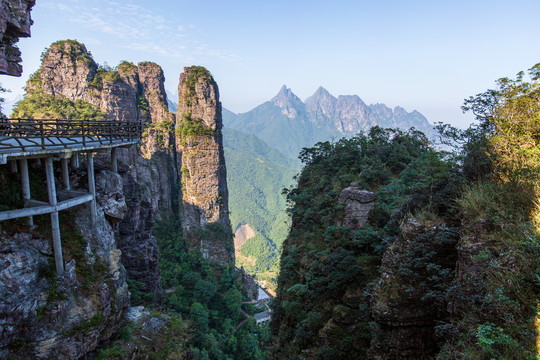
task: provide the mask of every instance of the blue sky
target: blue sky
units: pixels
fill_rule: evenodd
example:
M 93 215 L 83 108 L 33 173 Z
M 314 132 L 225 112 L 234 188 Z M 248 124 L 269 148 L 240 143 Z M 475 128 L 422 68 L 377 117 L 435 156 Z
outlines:
M 179 75 L 185 65 L 204 65 L 211 71 L 219 85 L 223 106 L 235 112 L 245 112 L 274 96 L 284 83 L 303 100 L 322 85 L 333 94 L 357 94 L 367 103 L 384 103 L 392 107 L 399 105 L 410 111 L 418 110 L 432 122 L 443 121 L 464 127 L 473 118 L 460 112 L 463 99 L 492 87 L 496 78 L 514 75 L 540 61 L 540 22 L 537 17 L 540 12 L 540 0 L 488 1 L 437 1 L 318 1 L 314 0 L 230 1 L 66 0 L 38 0 L 32 14 L 34 21 L 31 38 L 21 39 L 19 46 L 23 53 L 23 78 L 0 77 L 0 83 L 13 91 L 7 97 L 12 98 L 19 94 L 28 76 L 38 68 L 40 53 L 53 42 L 62 39 L 76 39 L 86 44 L 97 62 L 115 66 L 122 60 L 156 62 L 164 68 L 167 88 L 175 93 Z

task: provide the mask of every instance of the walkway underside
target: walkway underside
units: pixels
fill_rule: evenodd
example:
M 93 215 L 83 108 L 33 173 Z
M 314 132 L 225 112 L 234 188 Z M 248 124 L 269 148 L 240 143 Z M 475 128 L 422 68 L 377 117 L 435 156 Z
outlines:
M 33 216 L 50 214 L 53 245 L 57 275 L 63 275 L 64 269 L 58 212 L 86 203 L 90 204 L 90 216 L 93 225 L 96 220 L 96 202 L 93 152 L 110 150 L 112 170 L 117 173 L 117 151 L 119 147 L 128 147 L 140 142 L 142 133 L 142 124 L 138 121 L 53 120 L 22 119 L 0 119 L 0 165 L 9 163 L 12 174 L 20 172 L 24 208 L 0 212 L 0 221 L 28 217 L 28 227 L 34 227 Z M 44 159 L 48 197 L 48 202 L 39 201 L 31 198 L 28 160 Z M 73 169 L 79 166 L 79 153 L 86 153 L 88 181 L 88 192 L 75 191 L 70 188 L 69 174 L 70 162 Z M 54 177 L 53 160 L 61 160 L 63 190 L 57 191 Z

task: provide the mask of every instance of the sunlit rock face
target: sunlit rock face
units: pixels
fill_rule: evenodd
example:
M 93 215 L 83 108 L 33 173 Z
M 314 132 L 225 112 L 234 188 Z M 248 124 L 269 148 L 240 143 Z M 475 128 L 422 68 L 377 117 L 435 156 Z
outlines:
M 16 76 L 21 76 L 22 72 L 22 65 L 20 64 L 22 60 L 20 50 L 15 45 L 21 37 L 30 37 L 30 28 L 33 23 L 31 19 L 31 10 L 35 3 L 35 0 L 0 0 L 0 74 Z
M 157 243 L 152 233 L 155 222 L 177 216 L 178 207 L 173 194 L 177 191 L 178 175 L 174 137 L 174 115 L 168 112 L 163 72 L 160 66 L 151 62 L 132 63 L 123 61 L 116 69 L 100 68 L 85 45 L 73 40 L 62 40 L 51 45 L 44 55 L 41 66 L 26 84 L 29 93 L 40 92 L 73 101 L 84 100 L 104 111 L 110 121 L 142 121 L 144 129 L 143 138 L 140 146 L 119 150 L 119 169 L 120 181 L 113 177 L 101 179 L 108 185 L 98 189 L 98 198 L 107 200 L 106 208 L 108 217 L 114 224 L 117 245 L 122 252 L 122 261 L 128 273 L 128 277 L 140 284 L 140 291 L 153 295 L 153 301 L 159 304 L 162 300 L 162 291 L 158 264 L 159 254 Z M 109 155 L 96 158 L 96 166 L 108 167 Z M 117 191 L 112 192 L 105 189 L 112 184 Z M 125 205 L 115 203 L 121 197 Z
M 184 129 L 177 137 L 177 148 L 181 154 L 182 190 L 182 223 L 184 231 L 184 237 L 192 248 L 198 248 L 205 257 L 222 264 L 234 264 L 234 251 L 233 240 L 228 211 L 228 194 L 224 153 L 222 139 L 222 112 L 217 84 L 206 69 L 197 67 L 184 68 L 184 72 L 180 75 L 179 92 L 179 103 L 177 113 L 177 128 Z

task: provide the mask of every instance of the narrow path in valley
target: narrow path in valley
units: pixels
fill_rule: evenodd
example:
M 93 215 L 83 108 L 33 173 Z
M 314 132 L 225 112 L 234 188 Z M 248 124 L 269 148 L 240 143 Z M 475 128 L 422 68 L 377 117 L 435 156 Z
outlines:
M 245 319 L 239 323 L 236 327 L 236 331 L 237 330 L 251 317 L 249 314 L 247 314 L 242 308 L 241 311 L 246 317 L 246 319 Z

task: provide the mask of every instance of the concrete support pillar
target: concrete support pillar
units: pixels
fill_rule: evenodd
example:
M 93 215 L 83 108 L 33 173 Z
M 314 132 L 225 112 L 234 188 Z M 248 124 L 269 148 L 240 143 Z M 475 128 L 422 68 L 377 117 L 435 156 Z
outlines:
M 18 171 L 17 163 L 16 160 L 11 160 L 9 161 L 10 171 L 12 173 L 17 173 Z
M 29 180 L 28 163 L 27 159 L 22 159 L 21 161 L 20 159 L 21 178 L 22 186 L 23 200 L 28 201 L 31 197 Z M 28 217 L 28 224 L 30 228 L 34 228 L 33 216 L 29 216 L 31 217 Z
M 87 155 L 87 163 L 88 183 L 89 193 L 93 195 L 94 199 L 90 203 L 90 209 L 92 225 L 95 225 L 96 221 L 96 209 L 95 188 L 94 165 L 94 160 L 93 153 L 89 152 Z
M 78 153 L 73 153 L 71 159 L 71 164 L 70 164 L 72 169 L 77 169 L 79 166 L 79 162 Z
M 70 190 L 69 172 L 68 165 L 68 159 L 65 159 L 65 158 L 61 160 L 62 168 L 62 173 L 63 183 L 65 190 Z
M 62 276 L 64 272 L 62 250 L 60 233 L 59 224 L 59 215 L 57 211 L 51 213 L 51 223 L 53 242 L 56 270 L 58 276 Z M 49 205 L 56 205 L 57 203 L 56 191 L 53 167 L 53 163 L 52 158 L 48 157 L 45 161 L 46 174 L 47 180 L 47 185 L 49 201 Z
M 118 150 L 116 147 L 111 149 L 111 155 L 112 171 L 116 173 L 118 173 Z

